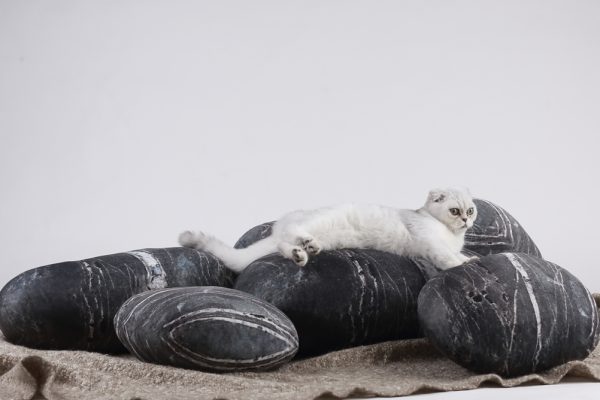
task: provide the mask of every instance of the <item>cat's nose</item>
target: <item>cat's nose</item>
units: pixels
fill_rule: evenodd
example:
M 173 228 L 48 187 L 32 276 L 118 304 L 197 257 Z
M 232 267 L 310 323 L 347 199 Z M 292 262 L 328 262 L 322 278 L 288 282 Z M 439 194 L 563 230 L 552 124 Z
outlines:
M 465 222 L 467 221 L 467 218 L 465 217 L 461 217 L 462 221 Z

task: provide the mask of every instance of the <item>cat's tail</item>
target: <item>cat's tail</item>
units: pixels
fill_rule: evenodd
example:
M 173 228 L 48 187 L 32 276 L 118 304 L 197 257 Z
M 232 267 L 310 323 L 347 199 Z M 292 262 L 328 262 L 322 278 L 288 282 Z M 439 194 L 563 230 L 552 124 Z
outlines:
M 179 236 L 179 243 L 183 246 L 208 251 L 224 262 L 227 267 L 237 273 L 242 271 L 253 261 L 263 256 L 277 252 L 277 244 L 275 240 L 272 236 L 262 239 L 243 249 L 236 249 L 224 243 L 220 240 L 214 237 L 201 232 L 184 231 Z

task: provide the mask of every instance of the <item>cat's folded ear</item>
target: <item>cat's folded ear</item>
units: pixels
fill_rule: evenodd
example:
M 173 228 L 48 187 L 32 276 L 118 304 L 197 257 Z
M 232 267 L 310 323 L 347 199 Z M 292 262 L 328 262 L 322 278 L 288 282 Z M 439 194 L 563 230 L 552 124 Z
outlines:
M 434 189 L 429 192 L 428 199 L 428 201 L 433 202 L 439 203 L 444 201 L 446 199 L 447 195 L 445 190 L 441 189 Z

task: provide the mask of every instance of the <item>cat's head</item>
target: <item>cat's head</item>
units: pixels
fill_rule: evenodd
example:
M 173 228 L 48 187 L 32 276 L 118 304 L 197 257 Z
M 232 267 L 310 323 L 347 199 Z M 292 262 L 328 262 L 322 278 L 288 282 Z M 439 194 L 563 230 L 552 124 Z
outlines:
M 474 203 L 471 195 L 468 189 L 454 188 L 436 189 L 430 191 L 424 208 L 434 217 L 444 224 L 452 231 L 456 233 L 463 233 L 472 226 L 477 216 L 477 209 Z

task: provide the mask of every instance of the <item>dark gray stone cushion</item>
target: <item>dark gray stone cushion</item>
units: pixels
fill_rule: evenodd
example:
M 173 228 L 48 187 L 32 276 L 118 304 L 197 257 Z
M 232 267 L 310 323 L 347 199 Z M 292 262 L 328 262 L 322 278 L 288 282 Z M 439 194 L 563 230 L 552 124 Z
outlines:
M 25 272 L 12 279 L 0 292 L 0 328 L 9 342 L 34 348 L 83 350 L 113 353 L 125 351 L 114 332 L 113 319 L 120 306 L 132 295 L 146 291 L 165 287 L 199 285 L 232 286 L 233 274 L 217 259 L 210 254 L 186 248 L 145 249 L 97 257 L 79 261 L 65 262 L 36 268 Z
M 301 267 L 277 254 L 264 257 L 252 263 L 237 278 L 235 288 L 252 294 L 271 303 L 281 310 L 294 322 L 300 338 L 300 354 L 304 356 L 319 354 L 346 347 L 402 338 L 412 338 L 420 336 L 417 318 L 417 296 L 428 277 L 428 273 L 436 273 L 432 266 L 403 257 L 375 250 L 337 250 L 324 252 L 311 258 L 305 267 Z
M 144 361 L 191 369 L 214 371 L 261 370 L 274 368 L 290 360 L 298 350 L 298 337 L 293 324 L 283 313 L 271 305 L 251 295 L 231 289 L 216 287 L 186 287 L 163 289 L 138 294 L 125 302 L 115 317 L 115 324 L 118 337 L 132 354 Z
M 519 252 L 541 257 L 541 253 L 531 238 L 520 224 L 507 211 L 491 202 L 479 199 L 474 199 L 477 209 L 478 215 L 473 227 L 466 232 L 464 249 L 474 252 L 480 255 L 485 255 L 506 252 Z
M 598 312 L 594 299 L 578 279 L 561 267 L 537 257 L 520 253 L 503 253 L 483 257 L 477 261 L 445 271 L 428 281 L 419 295 L 418 306 L 419 321 L 427 338 L 443 353 L 460 365 L 479 373 L 495 373 L 506 376 L 522 375 L 550 368 L 568 361 L 585 358 L 597 346 L 600 332 Z

